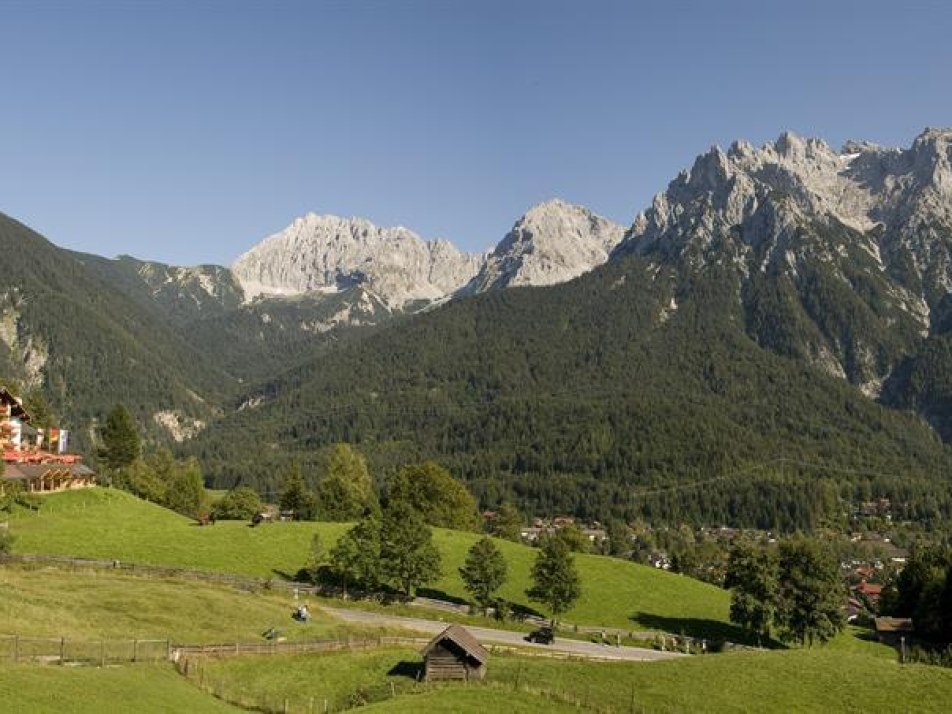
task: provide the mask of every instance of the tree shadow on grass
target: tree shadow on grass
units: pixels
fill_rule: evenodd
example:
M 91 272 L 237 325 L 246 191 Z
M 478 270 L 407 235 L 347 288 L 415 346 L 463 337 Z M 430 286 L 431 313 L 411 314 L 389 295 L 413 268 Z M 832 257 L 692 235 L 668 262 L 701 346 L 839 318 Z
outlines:
M 418 597 L 427 598 L 451 603 L 455 605 L 468 606 L 469 602 L 465 599 L 451 595 L 443 591 L 438 589 L 421 587 L 417 589 L 416 593 Z
M 516 603 L 509 603 L 511 619 L 521 621 L 532 620 L 534 621 L 545 620 L 549 619 L 542 612 L 524 604 Z
M 422 678 L 423 670 L 423 663 L 419 662 L 401 661 L 392 667 L 387 673 L 388 676 L 395 677 L 400 677 L 412 679 L 418 681 Z
M 701 618 L 688 618 L 666 617 L 651 613 L 637 612 L 630 618 L 632 622 L 648 629 L 657 630 L 672 634 L 683 635 L 694 638 L 737 643 L 753 646 L 774 647 L 779 646 L 775 641 L 759 642 L 757 636 L 729 623 Z
M 293 574 L 279 569 L 272 569 L 272 573 L 278 578 L 282 580 L 305 584 L 310 584 L 312 581 L 311 574 L 306 569 L 302 568 Z

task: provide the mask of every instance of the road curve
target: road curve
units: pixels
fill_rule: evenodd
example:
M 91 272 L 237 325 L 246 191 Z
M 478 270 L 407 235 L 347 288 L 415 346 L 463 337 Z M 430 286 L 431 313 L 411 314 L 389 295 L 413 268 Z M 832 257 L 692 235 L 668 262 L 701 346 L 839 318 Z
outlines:
M 545 645 L 526 642 L 524 633 L 465 625 L 466 629 L 479 641 L 537 649 L 549 652 L 557 652 L 584 657 L 611 660 L 638 661 L 657 661 L 687 656 L 681 653 L 667 652 L 635 647 L 603 645 L 577 640 L 557 637 L 551 645 Z M 421 632 L 437 634 L 447 627 L 450 623 L 437 620 L 386 615 L 380 613 L 340 608 L 322 607 L 323 611 L 347 622 L 401 627 Z

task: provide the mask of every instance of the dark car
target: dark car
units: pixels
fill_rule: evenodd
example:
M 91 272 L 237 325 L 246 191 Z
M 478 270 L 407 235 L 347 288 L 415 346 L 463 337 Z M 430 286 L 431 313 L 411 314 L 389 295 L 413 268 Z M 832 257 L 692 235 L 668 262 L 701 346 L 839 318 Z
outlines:
M 551 627 L 543 627 L 529 633 L 527 637 L 526 636 L 527 641 L 542 644 L 551 644 L 554 640 L 554 633 Z

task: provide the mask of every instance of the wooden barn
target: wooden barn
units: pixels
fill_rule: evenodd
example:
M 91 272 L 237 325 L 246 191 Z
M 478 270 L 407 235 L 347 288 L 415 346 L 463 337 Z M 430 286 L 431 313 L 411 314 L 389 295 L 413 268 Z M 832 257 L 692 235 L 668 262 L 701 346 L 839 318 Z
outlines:
M 429 642 L 422 652 L 424 659 L 424 677 L 425 681 L 483 679 L 486 673 L 488 658 L 488 652 L 467 630 L 458 625 L 451 625 Z

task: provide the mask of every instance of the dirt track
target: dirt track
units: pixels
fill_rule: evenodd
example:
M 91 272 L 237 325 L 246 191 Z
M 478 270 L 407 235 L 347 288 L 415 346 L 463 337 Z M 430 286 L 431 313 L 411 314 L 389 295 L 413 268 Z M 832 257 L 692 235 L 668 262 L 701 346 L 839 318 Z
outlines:
M 479 641 L 557 652 L 589 658 L 632 661 L 655 661 L 687 656 L 682 654 L 634 647 L 603 645 L 577 640 L 557 637 L 551 645 L 544 645 L 527 642 L 523 633 L 489 628 L 465 626 Z M 421 632 L 437 634 L 447 627 L 449 623 L 439 620 L 393 616 L 372 612 L 339 608 L 322 607 L 324 611 L 347 622 L 387 625 L 393 627 L 400 627 Z

